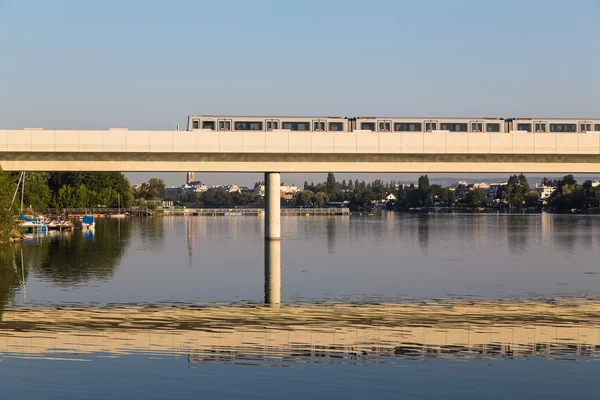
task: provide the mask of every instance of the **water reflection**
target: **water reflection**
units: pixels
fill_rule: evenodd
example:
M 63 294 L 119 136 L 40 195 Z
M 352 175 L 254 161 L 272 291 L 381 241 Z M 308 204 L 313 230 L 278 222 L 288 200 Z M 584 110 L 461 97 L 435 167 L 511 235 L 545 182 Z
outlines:
M 55 308 L 15 307 L 8 308 L 0 325 L 0 353 L 14 357 L 43 357 L 65 355 L 76 357 L 137 354 L 186 356 L 190 363 L 211 363 L 281 365 L 298 362 L 373 363 L 393 363 L 402 358 L 463 358 L 468 359 L 545 357 L 553 359 L 598 360 L 600 355 L 600 303 L 586 302 L 545 303 L 517 302 L 480 302 L 441 302 L 368 305 L 325 304 L 321 305 L 299 304 L 270 308 L 251 306 L 221 306 L 201 305 Z
M 266 293 L 264 255 L 279 253 L 284 274 L 282 295 L 282 301 L 353 301 L 364 302 L 466 296 L 481 298 L 550 298 L 558 296 L 600 297 L 600 267 L 596 261 L 600 243 L 600 218 L 595 216 L 553 215 L 488 215 L 404 214 L 384 213 L 372 216 L 332 217 L 287 217 L 282 220 L 283 251 L 266 246 L 262 237 L 263 219 L 253 217 L 169 217 L 123 220 L 99 220 L 95 232 L 74 231 L 71 235 L 57 234 L 13 246 L 0 246 L 3 279 L 0 294 L 0 306 L 9 302 L 20 304 L 23 300 L 23 282 L 34 284 L 29 294 L 32 302 L 48 304 L 75 303 L 151 303 L 167 301 L 263 301 Z M 13 264 L 21 265 L 20 248 L 23 252 L 23 269 L 15 271 Z
M 107 280 L 112 278 L 114 271 L 118 267 L 132 235 L 132 223 L 122 223 L 118 219 L 97 224 L 94 232 L 76 230 L 72 233 L 63 233 L 52 235 L 38 242 L 25 242 L 21 245 L 25 266 L 39 274 L 43 275 L 48 282 L 60 285 L 73 285 L 87 282 L 91 280 Z

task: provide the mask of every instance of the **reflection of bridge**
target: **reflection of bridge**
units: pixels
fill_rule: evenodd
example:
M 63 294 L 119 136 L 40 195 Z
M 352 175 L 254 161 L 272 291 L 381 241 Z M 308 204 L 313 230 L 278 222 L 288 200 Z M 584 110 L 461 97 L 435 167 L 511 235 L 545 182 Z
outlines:
M 279 189 L 281 172 L 490 172 L 600 173 L 600 135 L 593 133 L 534 133 L 388 132 L 304 132 L 284 130 L 266 132 L 256 131 L 217 132 L 211 131 L 130 131 L 126 129 L 112 129 L 105 131 L 76 131 L 27 129 L 0 131 L 0 167 L 12 171 L 175 171 L 265 172 L 266 191 L 265 200 L 265 302 L 280 303 L 280 206 Z
M 497 356 L 600 357 L 600 304 L 559 307 L 542 304 L 500 303 L 457 304 L 353 306 L 347 305 L 296 306 L 275 309 L 256 307 L 134 307 L 60 309 L 13 308 L 6 310 L 0 333 L 0 353 L 13 356 L 90 355 L 94 353 L 184 355 L 197 362 L 241 362 L 269 360 L 276 364 L 287 361 L 303 361 L 327 358 L 342 362 L 365 361 L 380 361 L 379 357 L 492 357 Z

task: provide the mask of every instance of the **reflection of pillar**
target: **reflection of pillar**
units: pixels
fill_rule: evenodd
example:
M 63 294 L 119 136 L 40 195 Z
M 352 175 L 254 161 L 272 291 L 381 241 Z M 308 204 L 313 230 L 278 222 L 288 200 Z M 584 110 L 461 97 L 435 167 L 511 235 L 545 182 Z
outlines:
M 195 240 L 195 227 L 194 225 L 196 221 L 197 220 L 189 216 L 187 218 L 187 238 L 188 254 L 189 268 L 191 268 L 193 263 L 193 251 Z
M 265 173 L 265 304 L 279 304 L 281 300 L 281 293 L 280 236 L 280 173 L 273 172 Z
M 265 304 L 279 304 L 281 300 L 281 267 L 280 263 L 281 257 L 281 240 L 273 240 L 265 239 Z

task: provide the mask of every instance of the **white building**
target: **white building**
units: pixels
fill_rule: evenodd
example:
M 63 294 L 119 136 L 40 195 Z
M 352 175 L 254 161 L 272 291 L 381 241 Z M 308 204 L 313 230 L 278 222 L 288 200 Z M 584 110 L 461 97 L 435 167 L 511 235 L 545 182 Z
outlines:
M 280 193 L 286 194 L 290 194 L 294 195 L 301 190 L 295 186 L 283 185 L 281 186 L 280 187 Z M 265 193 L 265 185 L 259 185 L 254 188 L 254 195 L 258 195 L 262 197 L 264 197 Z
M 552 186 L 548 186 L 541 184 L 536 184 L 536 186 L 534 189 L 539 195 L 541 200 L 549 197 L 556 189 L 556 187 Z
M 240 187 L 237 185 L 234 184 L 230 185 L 216 185 L 211 187 L 214 188 L 220 191 L 225 191 L 230 193 L 239 192 L 240 192 Z
M 394 201 L 396 200 L 396 196 L 394 194 L 390 194 L 386 197 L 386 201 Z

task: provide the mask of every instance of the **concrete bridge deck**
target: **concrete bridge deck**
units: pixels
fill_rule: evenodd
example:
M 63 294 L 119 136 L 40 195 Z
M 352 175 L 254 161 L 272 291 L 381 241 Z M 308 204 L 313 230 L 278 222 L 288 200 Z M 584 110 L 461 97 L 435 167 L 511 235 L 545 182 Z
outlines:
M 89 131 L 35 130 L 0 130 L 0 164 L 4 170 L 31 171 L 35 170 L 52 171 L 141 171 L 296 172 L 496 172 L 594 173 L 600 172 L 600 133 L 573 134 L 567 133 L 471 133 L 449 132 L 419 133 L 368 132 L 362 131 L 346 133 L 280 131 L 266 132 L 247 131 L 241 132 L 188 131 L 131 131 L 124 129 Z

